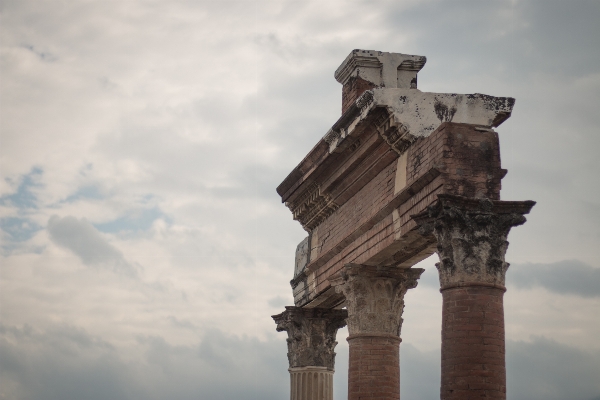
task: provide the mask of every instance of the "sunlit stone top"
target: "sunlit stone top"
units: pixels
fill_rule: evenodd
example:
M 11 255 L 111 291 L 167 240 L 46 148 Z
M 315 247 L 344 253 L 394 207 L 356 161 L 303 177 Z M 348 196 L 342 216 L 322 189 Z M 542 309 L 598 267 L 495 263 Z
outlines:
M 417 88 L 417 73 L 424 67 L 427 58 L 423 56 L 384 52 L 373 50 L 365 50 L 355 49 L 348 55 L 344 61 L 335 72 L 335 79 L 344 86 L 351 77 L 359 77 L 369 82 L 373 83 L 376 87 L 397 88 Z

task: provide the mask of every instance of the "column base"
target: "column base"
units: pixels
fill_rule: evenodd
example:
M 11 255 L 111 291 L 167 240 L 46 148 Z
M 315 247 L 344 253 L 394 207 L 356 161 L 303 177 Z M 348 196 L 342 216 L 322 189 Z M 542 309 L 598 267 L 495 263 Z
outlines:
M 289 368 L 291 387 L 291 400 L 333 400 L 333 377 L 334 371 L 327 369 L 327 367 L 310 366 L 304 367 Z

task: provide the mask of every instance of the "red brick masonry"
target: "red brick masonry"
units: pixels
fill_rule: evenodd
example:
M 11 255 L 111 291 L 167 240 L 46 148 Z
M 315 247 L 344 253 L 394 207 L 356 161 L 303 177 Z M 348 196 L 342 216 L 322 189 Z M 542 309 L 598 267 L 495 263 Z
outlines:
M 504 289 L 481 286 L 468 286 L 443 289 L 442 342 L 441 400 L 462 399 L 506 399 L 505 339 L 503 301 Z
M 355 400 L 400 400 L 400 395 L 399 387 L 400 381 L 399 350 L 400 338 L 393 336 L 381 336 L 353 335 L 348 337 L 349 347 L 348 400 Z
M 373 89 L 376 85 L 359 77 L 351 77 L 348 81 L 342 88 L 342 114 L 367 90 Z

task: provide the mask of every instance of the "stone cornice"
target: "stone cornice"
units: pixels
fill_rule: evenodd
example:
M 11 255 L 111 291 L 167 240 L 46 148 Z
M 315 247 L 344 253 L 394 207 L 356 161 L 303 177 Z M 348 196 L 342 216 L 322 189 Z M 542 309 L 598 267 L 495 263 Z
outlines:
M 388 113 L 378 113 L 375 117 L 375 121 L 381 134 L 391 147 L 400 154 L 418 137 L 427 137 L 444 122 L 464 123 L 489 128 L 496 127 L 510 117 L 515 102 L 515 98 L 505 97 L 496 97 L 477 93 L 473 94 L 437 93 L 422 92 L 416 89 L 390 88 L 374 88 L 363 93 L 330 130 L 324 138 L 329 145 L 329 153 L 335 152 L 345 138 L 352 136 L 355 129 L 361 126 L 368 117 L 374 117 L 373 112 L 382 109 Z M 393 147 L 396 142 L 403 143 L 401 147 Z
M 333 200 L 329 194 L 321 192 L 319 185 L 312 183 L 302 193 L 297 200 L 285 204 L 292 212 L 294 220 L 299 221 L 306 230 L 310 231 L 324 220 L 330 215 L 339 207 Z

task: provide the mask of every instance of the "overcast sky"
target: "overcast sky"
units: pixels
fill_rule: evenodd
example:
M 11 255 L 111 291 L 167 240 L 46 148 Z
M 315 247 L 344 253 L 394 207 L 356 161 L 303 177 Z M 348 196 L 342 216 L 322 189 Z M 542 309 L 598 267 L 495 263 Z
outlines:
M 67 1 L 1 0 L 1 166 L 0 193 L 1 250 L 0 399 L 55 400 L 135 399 L 270 400 L 287 398 L 289 390 L 285 333 L 277 333 L 270 317 L 293 303 L 289 281 L 292 277 L 295 246 L 307 235 L 278 197 L 274 189 L 341 115 L 341 88 L 332 74 L 353 48 L 423 55 L 429 60 L 419 75 L 419 89 L 434 92 L 482 93 L 517 98 L 513 116 L 499 128 L 503 167 L 509 171 L 503 182 L 503 199 L 538 201 L 526 224 L 511 231 L 505 303 L 509 400 L 600 400 L 600 128 L 600 1 L 242 1 Z M 420 264 L 426 269 L 419 286 L 407 294 L 401 353 L 402 398 L 416 400 L 439 399 L 441 302 L 433 256 Z M 345 329 L 339 332 L 335 400 L 346 399 L 348 349 Z

